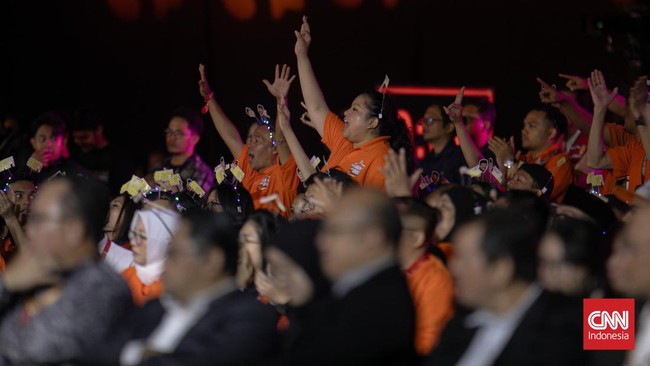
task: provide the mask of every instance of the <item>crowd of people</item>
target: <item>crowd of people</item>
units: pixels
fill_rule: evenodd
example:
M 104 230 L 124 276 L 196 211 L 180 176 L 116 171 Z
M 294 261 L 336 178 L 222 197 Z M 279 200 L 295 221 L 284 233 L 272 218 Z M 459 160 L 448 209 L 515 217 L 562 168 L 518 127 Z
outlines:
M 2 223 L 0 257 L 0 365 L 523 365 L 650 365 L 650 275 L 650 229 L 650 174 L 646 151 L 650 151 L 650 107 L 647 77 L 639 77 L 628 93 L 607 87 L 603 73 L 595 69 L 587 77 L 559 74 L 568 82 L 560 89 L 538 78 L 540 102 L 522 118 L 522 152 L 515 149 L 514 137 L 494 136 L 496 108 L 482 101 L 463 102 L 463 87 L 451 105 L 431 104 L 418 122 L 431 151 L 420 161 L 414 160 L 413 137 L 385 88 L 360 92 L 341 116 L 328 107 L 309 58 L 312 36 L 306 16 L 295 36 L 296 76 L 287 65 L 276 66 L 274 81 L 263 81 L 278 104 L 274 121 L 262 105 L 245 112 L 255 120 L 244 138 L 216 100 L 203 65 L 199 66 L 198 92 L 205 102 L 201 112 L 209 118 L 234 159 L 210 168 L 195 150 L 204 130 L 204 115 L 184 107 L 171 114 L 165 134 L 168 155 L 137 176 L 131 156 L 104 137 L 104 121 L 92 110 L 80 109 L 67 118 L 55 112 L 46 112 L 33 121 L 28 135 L 21 132 L 11 115 L 3 119 L 0 204 Z M 583 351 L 582 298 L 628 298 L 637 298 L 637 348 L 629 351 Z M 330 154 L 310 158 L 293 130 L 288 94 L 297 76 L 304 101 L 300 121 L 316 130 Z

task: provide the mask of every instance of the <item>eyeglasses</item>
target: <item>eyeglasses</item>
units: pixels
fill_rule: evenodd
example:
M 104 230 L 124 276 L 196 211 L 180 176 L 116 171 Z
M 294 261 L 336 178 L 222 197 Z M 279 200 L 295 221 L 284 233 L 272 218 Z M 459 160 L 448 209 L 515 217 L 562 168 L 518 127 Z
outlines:
M 442 118 L 430 117 L 426 117 L 422 120 L 424 124 L 431 125 L 435 122 L 438 121 L 443 121 L 443 119 Z
M 186 135 L 183 131 L 179 130 L 172 130 L 168 128 L 164 130 L 165 135 L 170 136 L 170 135 L 174 138 L 185 137 Z
M 147 240 L 147 236 L 143 234 L 137 233 L 136 231 L 132 230 L 130 230 L 128 234 L 129 239 L 131 242 L 131 244 L 133 244 L 137 241 L 135 240 L 138 239 L 138 241 L 145 241 Z

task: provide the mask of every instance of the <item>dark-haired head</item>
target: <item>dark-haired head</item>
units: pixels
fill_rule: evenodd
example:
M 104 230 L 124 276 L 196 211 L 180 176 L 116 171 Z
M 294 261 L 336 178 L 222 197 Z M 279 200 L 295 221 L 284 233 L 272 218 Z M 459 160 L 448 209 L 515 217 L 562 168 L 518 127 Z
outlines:
M 234 186 L 226 183 L 216 185 L 207 195 L 206 208 L 215 212 L 224 212 L 232 217 L 236 225 L 241 226 L 246 220 L 253 210 L 253 201 L 249 192 L 241 185 Z
M 181 301 L 190 301 L 198 295 L 204 294 L 207 289 L 214 288 L 217 284 L 231 282 L 236 271 L 238 258 L 237 232 L 229 215 L 200 210 L 188 210 L 184 214 L 174 234 L 165 263 L 165 270 L 162 275 L 166 293 Z
M 368 91 L 359 95 L 353 102 L 351 107 L 344 112 L 346 122 L 347 122 L 343 135 L 347 139 L 353 143 L 362 143 L 379 136 L 389 136 L 389 146 L 398 152 L 401 148 L 405 148 L 407 159 L 407 165 L 410 171 L 414 168 L 413 153 L 413 148 L 411 134 L 406 124 L 398 115 L 397 109 L 391 97 L 376 91 Z
M 203 120 L 200 114 L 192 108 L 179 108 L 172 113 L 172 116 L 165 131 L 167 148 L 168 152 L 173 155 L 177 155 L 181 154 L 191 156 L 194 152 L 196 144 L 199 142 L 201 134 L 203 130 Z
M 602 286 L 605 276 L 605 266 L 606 256 L 610 249 L 606 240 L 606 236 L 602 234 L 597 226 L 589 222 L 568 217 L 564 217 L 552 222 L 546 234 L 540 244 L 539 253 L 539 273 L 540 281 L 545 288 L 554 291 L 558 291 L 570 296 L 589 297 L 592 291 Z
M 130 225 L 136 211 L 141 209 L 142 205 L 132 200 L 128 194 L 123 194 L 111 200 L 109 211 L 109 223 L 105 226 L 105 230 L 111 230 L 107 233 L 112 241 L 118 244 L 125 244 L 129 242 L 129 236 Z M 119 209 L 116 214 L 116 218 L 112 220 L 111 215 L 113 215 L 114 207 Z
M 568 125 L 567 119 L 555 108 L 545 105 L 541 105 L 530 110 L 524 119 L 524 124 L 522 132 L 522 145 L 527 151 L 540 152 L 547 148 L 564 140 L 566 136 Z

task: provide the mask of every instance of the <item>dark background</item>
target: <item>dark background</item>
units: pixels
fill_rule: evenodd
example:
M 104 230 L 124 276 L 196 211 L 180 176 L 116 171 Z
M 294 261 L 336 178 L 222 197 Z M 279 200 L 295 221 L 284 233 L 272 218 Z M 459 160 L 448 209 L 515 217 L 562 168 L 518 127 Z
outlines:
M 136 17 L 128 20 L 111 11 L 107 0 L 66 0 L 58 1 L 2 0 L 0 10 L 0 113 L 19 113 L 29 122 L 41 112 L 51 109 L 70 111 L 83 105 L 95 108 L 105 116 L 108 135 L 115 143 L 129 148 L 142 165 L 149 151 L 164 149 L 164 130 L 172 110 L 185 104 L 199 109 L 203 102 L 198 92 L 198 64 L 205 62 L 211 87 L 226 112 L 244 132 L 251 121 L 244 113 L 244 107 L 263 103 L 274 113 L 274 103 L 260 80 L 272 77 L 275 63 L 295 64 L 293 30 L 299 29 L 301 13 L 309 15 L 314 40 L 309 54 L 331 110 L 343 111 L 360 91 L 377 86 L 388 73 L 392 84 L 489 87 L 496 91 L 497 122 L 496 133 L 502 136 L 517 135 L 525 112 L 538 102 L 536 76 L 560 85 L 557 72 L 585 75 L 594 67 L 604 71 L 610 86 L 620 85 L 625 95 L 632 79 L 645 70 L 649 32 L 646 2 L 625 0 L 502 1 L 492 0 L 400 0 L 391 10 L 380 0 L 359 0 L 359 6 L 349 10 L 334 0 L 305 0 L 302 12 L 289 11 L 277 21 L 271 18 L 269 2 L 281 0 L 256 0 L 257 12 L 249 21 L 238 20 L 229 13 L 221 0 L 184 0 L 167 1 L 179 5 L 163 15 L 156 15 L 154 0 L 132 0 L 142 6 Z M 198 150 L 211 165 L 228 152 L 206 116 L 206 130 Z M 317 134 L 298 122 L 294 123 L 308 153 L 318 150 Z M 296 81 L 289 97 L 295 118 L 301 113 L 299 85 Z M 416 119 L 424 111 L 411 111 Z

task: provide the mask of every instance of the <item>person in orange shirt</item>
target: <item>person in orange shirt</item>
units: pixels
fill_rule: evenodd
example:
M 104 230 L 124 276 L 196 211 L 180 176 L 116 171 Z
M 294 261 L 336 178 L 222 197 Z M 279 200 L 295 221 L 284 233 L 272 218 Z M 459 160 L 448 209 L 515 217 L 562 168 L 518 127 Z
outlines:
M 245 145 L 234 123 L 229 119 L 216 101 L 207 81 L 204 66 L 200 64 L 199 69 L 201 77 L 199 84 L 200 93 L 203 97 L 217 131 L 236 160 L 237 165 L 245 173 L 241 182 L 251 195 L 255 209 L 264 209 L 274 212 L 280 212 L 284 217 L 288 217 L 292 200 L 296 195 L 299 182 L 296 172 L 296 163 L 292 156 L 279 128 L 274 129 L 270 126 L 258 125 L 251 127 Z M 276 68 L 276 78 L 273 84 L 268 83 L 268 87 L 272 94 L 278 98 L 287 94 L 290 84 L 295 76 L 290 78 L 286 64 L 281 77 Z M 275 201 L 267 203 L 260 202 L 260 198 L 273 194 L 277 193 L 286 210 L 282 211 Z
M 172 210 L 153 209 L 137 211 L 133 219 L 129 235 L 133 251 L 133 265 L 126 269 L 122 274 L 130 288 L 135 303 L 140 306 L 151 300 L 159 297 L 163 291 L 161 276 L 168 248 L 179 220 L 178 214 Z
M 522 147 L 528 151 L 521 159 L 523 163 L 543 165 L 553 175 L 554 181 L 553 193 L 550 201 L 560 203 L 573 179 L 573 168 L 568 156 L 563 150 L 564 140 L 567 128 L 567 122 L 565 117 L 555 109 L 545 106 L 529 110 L 524 119 L 524 125 L 521 133 Z M 500 169 L 507 172 L 507 176 L 511 176 L 517 169 L 514 163 L 514 156 L 513 152 L 514 138 L 511 137 L 510 142 L 498 137 L 494 137 L 489 141 L 490 149 L 495 153 Z
M 402 226 L 402 232 L 398 250 L 402 268 L 414 302 L 416 313 L 416 324 L 415 347 L 419 355 L 427 355 L 433 349 L 446 323 L 453 315 L 453 281 L 443 262 L 428 251 L 428 246 L 432 243 L 438 215 L 437 210 L 428 206 L 424 202 L 412 197 L 393 198 L 400 215 Z
M 650 167 L 647 161 L 646 151 L 643 145 L 648 143 L 646 127 L 641 123 L 637 128 L 642 141 L 635 140 L 626 145 L 613 148 L 605 148 L 603 140 L 603 126 L 607 105 L 617 94 L 618 88 L 608 92 L 603 75 L 600 71 L 594 70 L 589 81 L 592 98 L 594 102 L 594 114 L 588 149 L 588 166 L 599 169 L 608 169 L 628 177 L 627 190 L 633 192 L 650 178 Z M 642 120 L 640 108 L 634 108 L 639 115 L 636 120 Z M 647 100 L 647 89 L 642 92 Z M 641 101 L 641 105 L 645 106 L 645 101 Z
M 331 154 L 324 169 L 338 169 L 347 173 L 362 186 L 371 186 L 384 189 L 385 179 L 381 172 L 388 149 L 392 148 L 396 151 L 405 147 L 409 163 L 409 168 L 413 166 L 413 150 L 408 130 L 403 121 L 398 118 L 397 111 L 390 98 L 384 94 L 373 91 L 360 94 L 352 102 L 350 108 L 345 111 L 343 120 L 330 111 L 317 81 L 308 56 L 308 51 L 311 41 L 310 28 L 304 16 L 300 32 L 295 32 L 297 40 L 295 46 L 301 88 L 310 120 L 308 124 L 316 130 L 322 138 L 323 143 L 330 149 Z

